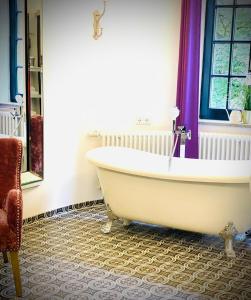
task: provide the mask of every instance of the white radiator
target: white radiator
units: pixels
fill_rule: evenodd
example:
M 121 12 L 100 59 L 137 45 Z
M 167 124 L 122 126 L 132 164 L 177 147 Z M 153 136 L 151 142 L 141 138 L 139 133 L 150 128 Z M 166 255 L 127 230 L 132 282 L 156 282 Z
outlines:
M 209 159 L 224 160 L 251 160 L 251 136 L 245 135 L 220 134 L 213 133 L 209 133 L 201 132 L 199 136 L 199 157 L 203 159 Z
M 13 117 L 10 112 L 6 111 L 0 111 L 0 134 L 7 135 L 13 135 L 14 130 L 17 128 L 18 124 L 18 118 L 13 118 Z
M 236 135 L 200 132 L 199 137 L 199 158 L 213 160 L 251 160 L 251 136 L 245 135 Z M 110 133 L 112 132 L 105 133 L 101 133 L 102 141 L 102 146 L 119 146 L 133 148 L 163 155 L 169 155 L 172 144 L 172 132 L 156 131 L 146 131 L 144 132 L 132 132 Z
M 127 147 L 142 150 L 153 153 L 164 155 L 169 155 L 172 143 L 172 132 L 166 132 L 160 131 L 162 132 L 151 131 L 153 132 L 138 132 L 116 133 L 105 133 L 101 134 L 102 138 L 102 146 L 116 146 Z

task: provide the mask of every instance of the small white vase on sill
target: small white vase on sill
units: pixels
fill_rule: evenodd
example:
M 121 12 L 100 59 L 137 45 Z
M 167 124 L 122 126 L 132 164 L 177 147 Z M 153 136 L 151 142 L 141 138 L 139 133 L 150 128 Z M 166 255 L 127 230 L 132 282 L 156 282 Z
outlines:
M 251 124 L 251 110 L 243 110 L 242 113 L 242 120 L 243 124 Z
M 241 111 L 237 110 L 232 110 L 230 114 L 229 121 L 230 119 L 230 122 L 234 124 L 238 124 L 242 122 L 242 115 Z

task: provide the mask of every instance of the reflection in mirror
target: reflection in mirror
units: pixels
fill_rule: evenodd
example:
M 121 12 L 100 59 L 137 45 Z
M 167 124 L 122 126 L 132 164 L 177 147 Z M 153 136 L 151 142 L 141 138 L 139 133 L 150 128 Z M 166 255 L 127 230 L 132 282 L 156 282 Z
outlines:
M 0 0 L 0 57 L 0 137 L 14 136 L 22 140 L 24 148 L 23 155 L 22 171 L 26 171 L 28 167 L 27 158 L 26 127 L 26 107 L 25 84 L 25 0 Z
M 29 150 L 30 154 L 28 163 L 30 171 L 43 178 L 43 86 L 42 43 L 42 0 L 27 0 L 27 62 L 28 66 L 27 79 L 27 97 L 28 109 L 27 113 L 29 117 L 28 118 Z
M 14 136 L 22 140 L 24 149 L 23 153 L 22 170 L 24 172 L 29 171 L 39 176 L 39 178 L 43 177 L 43 112 L 42 55 L 42 0 L 0 0 L 0 83 L 0 138 Z

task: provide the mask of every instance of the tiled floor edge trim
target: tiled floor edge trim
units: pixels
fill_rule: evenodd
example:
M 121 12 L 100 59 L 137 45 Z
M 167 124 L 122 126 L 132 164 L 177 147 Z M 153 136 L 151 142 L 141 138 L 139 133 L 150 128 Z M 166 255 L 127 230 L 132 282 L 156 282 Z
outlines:
M 48 211 L 44 213 L 27 218 L 23 219 L 23 225 L 25 225 L 30 224 L 39 220 L 57 215 L 68 212 L 74 210 L 80 209 L 84 207 L 88 207 L 101 204 L 104 204 L 104 199 L 98 199 L 96 200 L 88 201 L 75 204 L 74 204 L 60 208 L 58 208 L 54 210 Z

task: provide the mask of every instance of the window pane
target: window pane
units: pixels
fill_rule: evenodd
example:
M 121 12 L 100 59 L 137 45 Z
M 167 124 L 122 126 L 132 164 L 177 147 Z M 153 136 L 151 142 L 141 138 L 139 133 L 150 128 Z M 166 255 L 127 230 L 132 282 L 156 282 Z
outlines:
M 215 39 L 216 40 L 230 40 L 231 38 L 231 33 L 232 19 L 233 9 L 231 8 L 217 8 L 216 11 L 215 30 L 215 35 L 214 33 Z
M 237 8 L 236 11 L 236 19 L 234 29 L 234 39 L 237 40 L 251 40 L 251 8 Z
M 237 43 L 233 45 L 232 65 L 232 67 L 231 71 L 232 75 L 244 75 L 244 76 L 248 73 L 249 61 L 250 44 L 244 44 Z
M 227 97 L 227 93 L 228 79 L 226 78 L 220 78 L 216 77 L 218 78 L 212 78 L 211 81 L 210 97 L 209 106 L 211 108 L 221 108 L 225 109 L 226 107 Z
M 217 5 L 232 5 L 233 4 L 233 0 L 217 0 Z
M 214 44 L 213 51 L 212 71 L 212 75 L 228 75 L 229 71 L 229 67 L 230 49 L 230 44 Z
M 251 4 L 251 0 L 237 0 L 237 4 L 245 4 L 243 5 L 247 4 Z
M 239 109 L 239 110 L 243 109 L 243 104 L 242 91 L 245 78 L 232 78 L 230 81 L 230 90 L 228 108 L 231 109 Z

